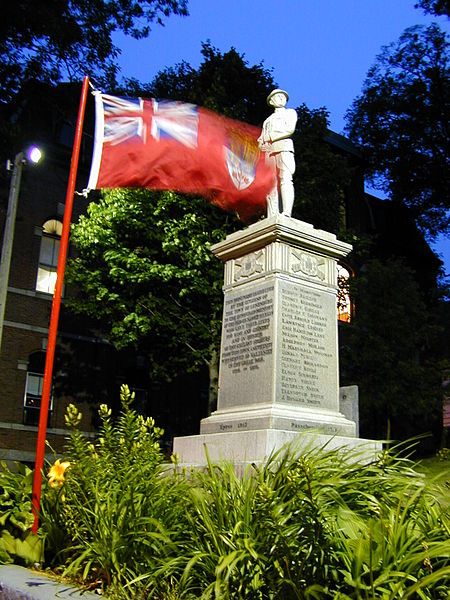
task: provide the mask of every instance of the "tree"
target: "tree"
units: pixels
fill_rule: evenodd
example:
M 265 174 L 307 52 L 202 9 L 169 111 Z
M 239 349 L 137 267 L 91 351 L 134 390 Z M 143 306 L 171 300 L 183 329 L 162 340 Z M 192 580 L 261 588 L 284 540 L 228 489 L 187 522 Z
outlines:
M 144 95 L 192 102 L 236 119 L 260 126 L 271 110 L 266 103 L 266 97 L 276 87 L 271 70 L 265 67 L 263 62 L 250 66 L 244 56 L 232 48 L 223 54 L 208 41 L 202 44 L 203 61 L 197 70 L 185 62 L 163 70 L 149 83 L 144 85 L 129 79 L 123 92 L 133 95 Z M 344 191 L 350 180 L 350 172 L 346 159 L 334 152 L 329 145 L 324 141 L 329 133 L 328 126 L 329 114 L 325 108 L 310 109 L 304 104 L 297 108 L 298 117 L 297 130 L 294 138 L 297 168 L 295 178 L 296 197 L 294 215 L 317 226 L 337 233 L 339 229 L 339 214 Z
M 202 199 L 180 195 L 171 192 L 159 193 L 142 190 L 113 190 L 104 193 L 98 202 L 91 202 L 87 213 L 73 229 L 73 239 L 79 255 L 69 263 L 68 277 L 80 287 L 81 295 L 71 303 L 74 309 L 95 318 L 117 348 L 134 347 L 147 356 L 151 375 L 155 381 L 171 381 L 179 372 L 195 371 L 207 364 L 210 373 L 211 403 L 214 403 L 217 386 L 217 375 L 222 303 L 222 266 L 209 250 L 210 245 L 223 239 L 224 235 L 237 227 L 237 219 L 222 212 Z
M 87 215 L 75 226 L 72 239 L 77 247 L 78 257 L 69 265 L 68 278 L 79 286 L 81 293 L 71 308 L 97 319 L 99 327 L 118 349 L 134 347 L 146 356 L 152 380 L 158 382 L 175 379 L 178 373 L 197 371 L 207 364 L 210 383 L 210 407 L 214 407 L 218 380 L 218 357 L 220 338 L 222 302 L 222 264 L 210 253 L 209 246 L 240 226 L 236 217 L 222 212 L 202 199 L 171 193 L 158 194 L 143 190 L 118 190 L 105 193 L 99 201 L 91 204 Z M 231 117 L 252 122 L 263 120 L 266 110 L 265 98 L 275 85 L 270 73 L 262 64 L 250 66 L 244 58 L 233 49 L 223 54 L 206 42 L 202 47 L 203 61 L 197 71 L 185 63 L 163 71 L 148 85 L 130 79 L 121 93 L 179 99 L 207 106 Z
M 113 43 L 112 34 L 118 30 L 137 39 L 148 37 L 151 23 L 163 24 L 163 18 L 172 14 L 187 15 L 187 0 L 79 0 L 22 0 L 18 2 L 7 2 L 3 8 L 0 30 L 0 102 L 9 101 L 25 79 L 34 79 L 56 83 L 64 77 L 74 81 L 87 73 L 97 78 L 114 82 L 118 68 L 115 61 L 120 51 Z
M 414 273 L 399 259 L 392 258 L 386 261 L 375 259 L 367 261 L 363 270 L 353 284 L 352 293 L 357 309 L 353 323 L 346 327 L 343 346 L 341 350 L 341 384 L 358 384 L 360 392 L 360 411 L 361 433 L 363 437 L 388 437 L 404 440 L 416 435 L 436 430 L 439 425 L 441 394 L 440 384 L 441 374 L 434 355 L 433 341 L 439 337 L 439 330 L 434 319 L 430 304 L 426 302 L 415 280 Z
M 253 124 L 261 124 L 268 112 L 265 101 L 269 93 L 276 86 L 270 69 L 265 68 L 262 62 L 255 65 L 249 65 L 244 55 L 240 54 L 233 48 L 223 54 L 208 41 L 203 43 L 200 50 L 204 60 L 196 70 L 186 62 L 164 69 L 149 83 L 143 85 L 134 80 L 128 80 L 126 91 L 133 94 L 191 102 L 197 105 L 205 107 L 230 117 Z
M 449 0 L 420 0 L 415 6 L 415 8 L 422 8 L 425 13 L 429 14 L 433 14 L 439 16 L 445 15 L 450 16 L 450 5 Z
M 294 217 L 313 224 L 316 228 L 323 229 L 338 234 L 342 234 L 341 210 L 344 200 L 345 191 L 350 182 L 351 170 L 347 158 L 335 152 L 326 140 L 329 134 L 328 123 L 328 111 L 324 108 L 310 109 L 304 104 L 297 108 L 298 118 L 297 128 L 294 139 L 296 162 L 296 172 L 294 176 L 295 192 Z
M 73 236 L 79 255 L 70 267 L 70 278 L 80 286 L 82 293 L 74 306 L 77 310 L 100 319 L 104 332 L 117 347 L 135 346 L 148 357 L 153 380 L 168 379 L 183 371 L 195 371 L 207 363 L 210 376 L 210 407 L 214 405 L 217 383 L 222 303 L 222 264 L 210 253 L 210 244 L 224 239 L 227 234 L 241 227 L 235 216 L 224 213 L 200 199 L 169 192 L 161 194 L 140 190 L 118 190 L 105 193 L 99 201 L 91 204 L 88 214 L 74 228 Z M 126 92 L 132 95 L 147 95 L 206 104 L 232 117 L 261 123 L 270 111 L 266 104 L 266 96 L 276 86 L 269 71 L 260 64 L 252 66 L 234 49 L 222 54 L 208 43 L 202 46 L 204 60 L 197 71 L 186 63 L 163 71 L 150 84 L 142 85 L 135 81 L 128 81 Z M 327 113 L 322 108 L 311 112 L 303 105 L 299 110 L 299 130 L 296 138 L 299 166 L 299 213 L 314 217 L 320 227 L 327 221 L 338 227 L 336 199 L 340 200 L 348 175 L 344 161 L 333 153 L 323 139 L 327 132 Z
M 432 237 L 438 233 L 448 231 L 450 224 L 449 164 L 450 144 L 449 128 L 450 116 L 450 73 L 448 36 L 435 23 L 427 27 L 415 26 L 406 30 L 398 42 L 385 47 L 368 73 L 362 93 L 354 102 L 347 115 L 347 130 L 352 140 L 360 144 L 368 164 L 369 173 L 375 186 L 389 194 L 392 200 L 403 203 L 410 208 L 418 224 Z

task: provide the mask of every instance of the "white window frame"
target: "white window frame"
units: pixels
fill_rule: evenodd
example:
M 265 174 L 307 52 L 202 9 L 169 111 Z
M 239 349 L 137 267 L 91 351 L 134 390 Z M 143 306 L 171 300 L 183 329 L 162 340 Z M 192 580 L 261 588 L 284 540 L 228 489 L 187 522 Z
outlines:
M 60 246 L 60 242 L 62 230 L 62 224 L 59 220 L 51 219 L 44 223 L 42 230 L 42 234 L 40 247 L 39 262 L 36 283 L 36 291 L 47 294 L 53 295 L 55 289 L 57 276 L 57 268 Z
M 39 420 L 39 416 L 41 405 L 42 393 L 42 389 L 44 374 L 31 371 L 27 371 L 24 396 L 23 415 L 23 421 L 25 425 L 37 425 Z M 30 391 L 30 385 L 31 377 L 39 378 L 38 390 L 37 394 Z M 49 421 L 53 410 L 53 393 L 51 393 L 49 405 Z M 28 419 L 26 415 L 32 415 L 34 410 L 37 415 L 36 423 L 33 419 Z M 34 406 L 30 400 L 37 402 Z

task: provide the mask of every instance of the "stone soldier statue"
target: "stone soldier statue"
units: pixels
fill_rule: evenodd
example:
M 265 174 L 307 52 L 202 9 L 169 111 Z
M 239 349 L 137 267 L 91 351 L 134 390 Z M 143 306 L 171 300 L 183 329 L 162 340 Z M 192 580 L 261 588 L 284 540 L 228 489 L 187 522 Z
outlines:
M 277 173 L 277 183 L 267 197 L 267 216 L 280 213 L 280 196 L 281 198 L 281 212 L 287 216 L 291 215 L 294 199 L 294 189 L 292 177 L 295 171 L 294 144 L 290 136 L 294 133 L 297 120 L 296 110 L 284 108 L 289 98 L 286 91 L 277 88 L 271 92 L 267 98 L 268 105 L 274 107 L 274 113 L 264 121 L 260 137 L 258 139 L 260 149 L 267 153 L 269 160 L 273 162 Z

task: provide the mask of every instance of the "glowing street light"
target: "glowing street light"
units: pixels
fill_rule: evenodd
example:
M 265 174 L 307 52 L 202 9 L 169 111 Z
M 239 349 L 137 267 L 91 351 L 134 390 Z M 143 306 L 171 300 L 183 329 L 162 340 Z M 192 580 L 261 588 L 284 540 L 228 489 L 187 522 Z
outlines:
M 40 148 L 36 146 L 32 145 L 34 146 L 30 146 L 26 152 L 26 155 L 29 161 L 35 164 L 39 163 L 43 156 L 43 154 Z
M 36 146 L 32 146 L 25 151 L 21 151 L 16 155 L 13 164 L 9 159 L 7 162 L 7 171 L 12 170 L 12 176 L 9 193 L 7 213 L 5 224 L 0 265 L 0 351 L 2 342 L 6 301 L 9 276 L 16 218 L 17 208 L 23 167 L 29 162 L 36 164 L 42 157 L 42 151 Z

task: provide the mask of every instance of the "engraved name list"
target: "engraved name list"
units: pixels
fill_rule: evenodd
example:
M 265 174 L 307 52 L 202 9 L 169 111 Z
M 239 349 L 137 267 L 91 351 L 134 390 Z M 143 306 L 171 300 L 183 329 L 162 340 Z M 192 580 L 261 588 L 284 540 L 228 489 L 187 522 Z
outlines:
M 323 293 L 287 284 L 281 287 L 280 296 L 281 329 L 279 363 L 281 374 L 279 381 L 281 401 L 290 404 L 301 404 L 313 407 L 324 406 L 327 402 L 326 393 L 331 378 L 336 377 L 333 368 L 333 355 L 327 346 L 329 317 L 327 312 Z

